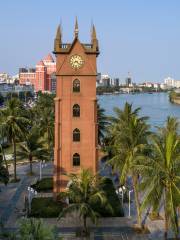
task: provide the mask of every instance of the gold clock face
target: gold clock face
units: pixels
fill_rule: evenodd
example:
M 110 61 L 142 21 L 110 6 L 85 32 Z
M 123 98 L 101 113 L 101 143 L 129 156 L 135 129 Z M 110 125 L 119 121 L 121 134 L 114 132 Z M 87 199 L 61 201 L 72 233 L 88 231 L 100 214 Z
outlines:
M 70 59 L 70 63 L 72 67 L 72 68 L 77 69 L 81 68 L 83 66 L 84 62 L 84 61 L 81 56 L 80 56 L 76 54 L 77 55 L 73 55 Z

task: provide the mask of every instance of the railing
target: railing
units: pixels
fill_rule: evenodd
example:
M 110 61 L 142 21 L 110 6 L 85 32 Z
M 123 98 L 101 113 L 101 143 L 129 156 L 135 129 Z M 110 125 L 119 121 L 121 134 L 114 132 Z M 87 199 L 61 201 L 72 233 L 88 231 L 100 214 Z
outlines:
M 86 48 L 91 49 L 92 48 L 92 44 L 83 44 Z
M 69 48 L 71 44 L 61 44 L 61 48 L 64 49 L 65 49 Z

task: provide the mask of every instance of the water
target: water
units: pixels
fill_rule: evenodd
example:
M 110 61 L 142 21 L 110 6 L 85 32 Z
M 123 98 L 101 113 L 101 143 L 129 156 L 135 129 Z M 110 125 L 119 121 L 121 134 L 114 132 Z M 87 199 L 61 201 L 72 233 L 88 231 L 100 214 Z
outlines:
M 167 116 L 171 116 L 176 117 L 180 120 L 180 105 L 178 105 L 170 103 L 168 93 L 156 93 L 150 94 L 146 93 L 143 93 L 139 94 L 131 94 L 109 95 L 104 95 L 98 96 L 99 102 L 101 107 L 105 109 L 107 115 L 112 115 L 114 114 L 113 109 L 114 107 L 118 107 L 122 109 L 124 106 L 125 102 L 131 103 L 133 104 L 133 108 L 141 107 L 141 115 L 148 116 L 150 117 L 149 122 L 153 128 L 156 126 L 163 126 L 167 118 Z

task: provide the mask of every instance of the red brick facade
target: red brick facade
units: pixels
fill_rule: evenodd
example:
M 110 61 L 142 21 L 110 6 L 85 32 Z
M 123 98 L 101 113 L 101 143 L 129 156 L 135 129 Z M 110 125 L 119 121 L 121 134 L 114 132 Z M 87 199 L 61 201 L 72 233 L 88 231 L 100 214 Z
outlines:
M 61 29 L 58 27 L 55 43 L 54 52 L 56 56 L 56 71 L 57 83 L 55 103 L 55 137 L 54 160 L 54 191 L 55 195 L 66 188 L 68 183 L 68 178 L 63 174 L 72 172 L 76 173 L 82 168 L 86 168 L 91 169 L 95 174 L 97 170 L 97 113 L 96 90 L 96 79 L 97 73 L 96 62 L 96 58 L 99 53 L 97 40 L 96 38 L 95 29 L 93 26 L 92 41 L 90 44 L 82 44 L 78 38 L 78 28 L 76 23 L 74 40 L 72 44 L 61 44 Z
M 44 92 L 45 91 L 52 91 L 51 76 L 52 74 L 56 72 L 56 64 L 50 53 L 45 58 L 38 63 L 37 62 L 35 70 L 34 72 L 30 70 L 24 69 L 20 71 L 19 76 L 19 80 L 20 84 L 30 84 L 34 86 L 34 90 L 37 92 L 40 91 Z

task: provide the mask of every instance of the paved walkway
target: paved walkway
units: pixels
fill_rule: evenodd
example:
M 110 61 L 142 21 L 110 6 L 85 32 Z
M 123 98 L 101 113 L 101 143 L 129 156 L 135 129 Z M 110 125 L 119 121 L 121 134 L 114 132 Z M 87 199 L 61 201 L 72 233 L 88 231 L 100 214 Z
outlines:
M 24 208 L 23 203 L 24 196 L 27 194 L 27 188 L 39 175 L 39 165 L 34 163 L 35 176 L 30 177 L 26 174 L 29 169 L 29 165 L 18 166 L 18 174 L 21 178 L 21 181 L 18 183 L 11 183 L 6 186 L 0 185 L 1 190 L 0 195 L 0 221 L 3 222 L 7 230 L 15 230 L 17 219 L 20 218 L 19 212 Z M 123 220 L 118 220 L 114 226 L 110 220 L 105 226 L 102 223 L 98 226 L 104 226 L 104 227 L 91 227 L 92 235 L 90 239 L 101 240 L 109 240 L 113 239 L 126 240 L 141 240 L 154 239 L 160 240 L 163 235 L 163 230 L 162 232 L 164 226 L 163 221 L 153 221 L 153 222 L 148 219 L 147 220 L 148 227 L 152 233 L 150 239 L 146 236 L 138 235 L 135 234 L 130 226 L 135 223 L 136 215 L 134 200 L 131 205 L 131 216 L 132 214 L 131 224 L 128 222 L 126 222 L 126 218 L 120 218 Z M 64 236 L 64 240 L 70 240 L 77 239 L 75 236 L 76 229 L 77 221 L 74 226 L 68 225 L 69 224 L 58 226 L 59 233 Z M 52 163 L 49 166 L 43 169 L 43 177 L 48 177 L 52 176 Z M 109 169 L 104 169 L 102 173 L 106 175 Z M 128 206 L 124 203 L 125 212 L 127 212 Z M 43 220 L 46 222 L 51 223 L 51 220 Z

